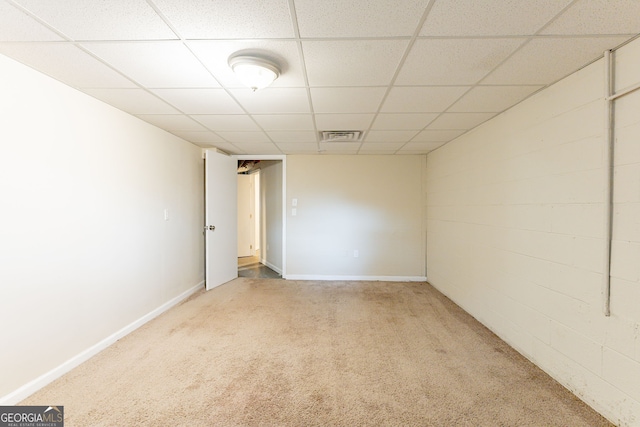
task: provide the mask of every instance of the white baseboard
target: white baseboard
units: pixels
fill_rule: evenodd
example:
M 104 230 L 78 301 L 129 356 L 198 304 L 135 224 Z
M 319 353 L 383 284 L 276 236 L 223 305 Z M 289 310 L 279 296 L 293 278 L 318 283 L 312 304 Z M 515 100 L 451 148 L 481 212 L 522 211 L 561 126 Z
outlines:
M 260 262 L 264 265 L 268 267 L 272 270 L 276 272 L 281 275 L 282 275 L 282 269 L 277 267 L 274 265 L 268 262 L 267 260 L 261 259 Z
M 401 282 L 421 282 L 426 281 L 426 276 L 362 276 L 340 275 L 286 275 L 286 280 L 297 280 L 320 281 L 378 281 Z
M 15 405 L 29 396 L 81 364 L 122 338 L 156 317 L 183 301 L 204 287 L 204 280 L 195 286 L 170 300 L 147 314 L 73 357 L 57 367 L 24 385 L 11 393 L 0 398 L 0 406 L 4 406 Z

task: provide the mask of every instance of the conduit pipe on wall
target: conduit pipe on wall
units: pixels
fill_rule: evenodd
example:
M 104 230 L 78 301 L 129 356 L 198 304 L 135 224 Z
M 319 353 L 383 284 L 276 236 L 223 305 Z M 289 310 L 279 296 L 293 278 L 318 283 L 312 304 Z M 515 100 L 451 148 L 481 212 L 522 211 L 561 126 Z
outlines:
M 603 311 L 606 316 L 610 316 L 611 278 L 611 262 L 613 231 L 613 200 L 614 178 L 614 155 L 615 141 L 614 126 L 615 116 L 614 101 L 619 98 L 640 89 L 640 83 L 630 86 L 615 93 L 615 58 L 613 49 L 604 51 L 605 71 L 605 87 L 606 119 L 605 132 L 606 136 L 605 159 L 606 182 L 605 189 L 605 250 L 603 274 Z
M 605 153 L 605 193 L 604 197 L 605 213 L 605 235 L 604 240 L 605 244 L 602 293 L 603 295 L 603 311 L 606 316 L 610 316 L 611 272 L 611 256 L 613 225 L 613 203 L 614 141 L 614 99 L 612 99 L 614 89 L 613 50 L 607 50 L 604 52 L 605 72 L 605 121 L 605 136 L 606 140 Z
M 611 100 L 612 101 L 631 93 L 639 89 L 640 89 L 640 83 L 633 85 L 624 89 L 617 93 L 615 93 L 607 97 L 607 101 Z

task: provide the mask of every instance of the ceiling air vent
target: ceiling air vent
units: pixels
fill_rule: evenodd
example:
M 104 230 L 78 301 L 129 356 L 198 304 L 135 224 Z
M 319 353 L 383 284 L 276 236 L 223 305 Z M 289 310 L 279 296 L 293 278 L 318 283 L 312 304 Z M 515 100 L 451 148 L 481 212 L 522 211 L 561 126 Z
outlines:
M 320 134 L 321 142 L 359 142 L 363 134 L 363 131 L 321 131 Z

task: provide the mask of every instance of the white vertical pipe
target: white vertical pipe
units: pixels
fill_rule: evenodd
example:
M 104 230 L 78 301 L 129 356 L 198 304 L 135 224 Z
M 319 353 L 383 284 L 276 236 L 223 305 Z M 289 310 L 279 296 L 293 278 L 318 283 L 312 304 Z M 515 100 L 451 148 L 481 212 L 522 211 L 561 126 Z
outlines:
M 613 57 L 611 49 L 604 52 L 605 72 L 605 121 L 605 136 L 606 140 L 604 164 L 605 174 L 605 193 L 604 197 L 605 213 L 605 234 L 604 239 L 605 245 L 602 292 L 603 296 L 603 311 L 606 317 L 610 315 L 611 273 L 611 258 L 613 214 L 613 192 L 614 152 L 614 108 L 612 96 L 614 91 Z

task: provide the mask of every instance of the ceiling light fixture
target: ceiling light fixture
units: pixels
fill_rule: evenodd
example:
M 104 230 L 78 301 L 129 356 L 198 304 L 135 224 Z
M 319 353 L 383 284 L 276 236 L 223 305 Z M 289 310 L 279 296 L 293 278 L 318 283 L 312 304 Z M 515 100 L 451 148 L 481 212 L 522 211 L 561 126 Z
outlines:
M 240 81 L 246 86 L 250 88 L 254 91 L 267 87 L 280 76 L 280 70 L 275 63 L 262 57 L 251 55 L 240 55 L 229 58 L 229 65 Z

